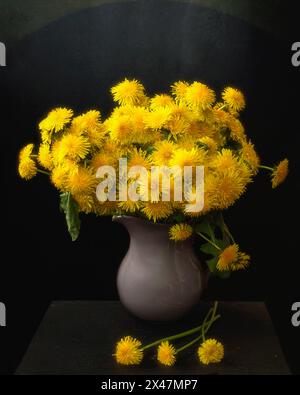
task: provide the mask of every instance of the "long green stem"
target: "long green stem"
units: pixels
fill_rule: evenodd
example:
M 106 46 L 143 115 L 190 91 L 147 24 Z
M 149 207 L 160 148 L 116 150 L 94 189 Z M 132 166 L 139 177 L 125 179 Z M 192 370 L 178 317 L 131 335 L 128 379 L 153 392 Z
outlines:
M 227 232 L 227 234 L 233 243 L 235 243 L 235 241 L 226 223 L 225 222 L 224 218 L 222 213 L 220 213 L 220 216 L 223 228 L 225 232 L 226 234 Z
M 273 173 L 274 169 L 272 167 L 261 165 L 259 165 L 259 169 L 260 168 L 272 171 Z
M 207 327 L 205 331 L 206 334 L 207 332 L 210 328 L 214 321 L 215 316 L 216 312 L 218 306 L 218 302 L 216 301 L 214 304 L 212 314 L 212 319 L 208 322 Z M 220 315 L 219 315 L 217 316 L 215 317 L 218 317 L 219 319 Z
M 184 332 L 178 334 L 163 338 L 157 340 L 143 347 L 142 350 L 144 350 L 152 347 L 159 344 L 163 341 L 171 340 L 175 340 L 181 338 L 195 333 L 201 330 L 202 326 L 201 324 L 200 326 L 196 327 Z
M 40 169 L 37 169 L 37 173 L 38 172 L 42 174 L 44 174 L 50 176 L 50 173 Z
M 201 233 L 202 232 L 197 231 L 196 233 L 199 235 L 205 240 L 212 245 L 218 250 L 221 250 L 221 248 L 211 240 Z
M 213 307 L 211 308 L 206 316 L 202 325 L 201 331 L 202 335 L 203 341 L 205 340 L 206 327 L 207 323 L 214 319 L 216 309 L 215 308 L 216 302 L 215 302 Z
M 215 315 L 217 306 L 218 304 L 216 301 L 215 304 L 213 308 L 211 309 L 210 310 L 203 323 L 201 331 L 201 335 L 191 341 L 180 348 L 175 352 L 178 353 L 194 344 L 200 340 L 201 338 L 204 342 L 205 340 L 205 335 L 208 331 L 213 323 L 221 317 L 220 315 Z M 208 322 L 208 317 L 210 313 L 211 312 L 212 312 L 212 316 Z
M 216 241 L 214 233 L 208 220 L 207 223 L 207 224 L 211 239 L 215 244 L 216 242 Z
M 211 309 L 210 309 L 205 318 L 203 323 L 199 326 L 186 331 L 181 333 L 166 337 L 159 339 L 143 347 L 142 350 L 146 350 L 146 349 L 150 348 L 159 344 L 163 341 L 175 340 L 195 333 L 201 330 L 203 325 L 206 323 L 207 319 L 211 312 L 212 310 L 213 314 L 211 319 L 213 319 L 216 311 L 217 306 L 217 302 L 215 302 L 214 307 Z
M 207 325 L 207 327 L 204 331 L 204 333 L 203 333 L 191 341 L 180 348 L 176 350 L 176 353 L 178 353 L 189 347 L 197 342 L 201 339 L 204 341 L 205 341 L 205 334 L 206 334 L 208 330 L 211 325 L 208 327 Z M 214 317 L 214 319 L 209 323 L 211 324 L 220 318 L 220 315 L 218 315 Z

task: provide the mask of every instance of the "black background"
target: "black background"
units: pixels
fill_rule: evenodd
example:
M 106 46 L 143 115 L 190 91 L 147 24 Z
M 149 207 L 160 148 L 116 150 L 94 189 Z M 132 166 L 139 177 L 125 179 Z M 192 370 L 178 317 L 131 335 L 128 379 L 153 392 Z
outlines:
M 7 67 L 0 68 L 1 108 L 2 212 L 0 299 L 7 307 L 7 328 L 0 328 L 0 373 L 13 373 L 50 301 L 56 299 L 117 299 L 115 279 L 118 266 L 128 247 L 129 237 L 121 225 L 111 222 L 110 218 L 83 217 L 80 238 L 73 244 L 66 230 L 64 219 L 58 209 L 58 194 L 43 175 L 24 183 L 16 174 L 18 149 L 25 143 L 38 141 L 36 125 L 49 109 L 60 105 L 71 107 L 78 113 L 90 108 L 100 108 L 104 116 L 109 113 L 113 103 L 107 89 L 126 76 L 141 79 L 150 93 L 167 90 L 169 84 L 179 79 L 204 81 L 220 92 L 225 85 L 236 85 L 246 94 L 247 107 L 242 116 L 249 137 L 253 140 L 264 163 L 273 164 L 287 156 L 291 162 L 291 173 L 286 183 L 276 190 L 272 190 L 267 174 L 259 174 L 245 196 L 225 214 L 232 231 L 242 248 L 252 255 L 252 267 L 246 272 L 236 274 L 228 281 L 212 279 L 204 299 L 237 300 L 262 300 L 266 301 L 287 359 L 294 373 L 300 373 L 299 351 L 300 329 L 291 326 L 291 303 L 300 300 L 300 277 L 298 243 L 299 186 L 297 182 L 299 163 L 299 101 L 298 97 L 300 69 L 291 66 L 291 44 L 300 39 L 295 2 L 280 2 L 269 13 L 282 15 L 282 25 L 278 37 L 239 19 L 192 3 L 149 0 L 116 4 L 108 4 L 68 15 L 34 32 L 8 48 Z

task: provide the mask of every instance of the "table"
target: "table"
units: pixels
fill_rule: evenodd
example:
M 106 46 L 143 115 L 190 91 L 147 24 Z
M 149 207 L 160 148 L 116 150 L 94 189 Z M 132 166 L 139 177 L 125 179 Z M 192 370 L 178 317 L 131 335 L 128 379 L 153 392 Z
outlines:
M 239 375 L 260 374 L 285 375 L 290 373 L 281 349 L 269 315 L 263 302 L 220 302 L 218 311 L 222 316 L 214 325 L 211 330 L 209 336 L 219 339 L 225 346 L 225 357 L 222 363 L 204 366 L 197 361 L 195 347 L 185 350 L 179 358 L 175 366 L 170 368 L 159 365 L 154 358 L 155 350 L 150 351 L 145 357 L 142 365 L 129 367 L 117 365 L 112 356 L 115 343 L 123 336 L 131 335 L 142 340 L 144 345 L 156 339 L 176 333 L 199 325 L 212 303 L 202 302 L 186 318 L 173 322 L 151 322 L 143 321 L 133 316 L 117 301 L 54 301 L 48 309 L 16 373 L 20 375 L 45 374 L 64 375 L 102 375 L 106 374 L 123 375 L 137 374 L 156 375 L 179 374 L 212 375 Z

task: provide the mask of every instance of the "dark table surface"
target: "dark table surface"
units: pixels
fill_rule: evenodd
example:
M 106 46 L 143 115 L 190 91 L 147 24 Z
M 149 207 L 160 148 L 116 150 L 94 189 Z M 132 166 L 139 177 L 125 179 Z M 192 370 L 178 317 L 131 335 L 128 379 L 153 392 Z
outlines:
M 204 366 L 199 363 L 196 356 L 196 347 L 192 347 L 179 354 L 177 364 L 170 368 L 158 365 L 154 357 L 155 350 L 150 350 L 145 356 L 141 365 L 126 367 L 117 365 L 112 356 L 115 344 L 122 336 L 131 335 L 139 339 L 145 344 L 162 337 L 170 335 L 199 325 L 207 312 L 210 304 L 205 302 L 201 303 L 190 315 L 179 321 L 163 323 L 142 321 L 134 317 L 125 310 L 119 302 L 111 301 L 56 301 L 51 304 L 26 353 L 16 373 L 20 375 L 37 374 L 89 374 L 93 375 L 112 374 L 197 374 L 201 375 L 222 374 L 290 374 L 269 316 L 264 303 L 258 302 L 220 302 L 219 311 L 222 316 L 215 324 L 210 331 L 209 336 L 219 339 L 225 346 L 225 358 L 221 363 Z

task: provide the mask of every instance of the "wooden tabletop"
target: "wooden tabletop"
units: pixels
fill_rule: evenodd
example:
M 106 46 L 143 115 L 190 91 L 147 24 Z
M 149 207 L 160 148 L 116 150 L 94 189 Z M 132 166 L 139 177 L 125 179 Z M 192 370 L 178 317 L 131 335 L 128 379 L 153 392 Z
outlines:
M 290 373 L 264 302 L 220 302 L 218 311 L 223 316 L 214 325 L 210 331 L 209 336 L 219 339 L 225 346 L 225 359 L 219 364 L 204 366 L 199 363 L 196 356 L 196 346 L 188 349 L 178 356 L 178 360 L 175 366 L 168 368 L 158 365 L 154 357 L 155 350 L 149 350 L 140 366 L 126 367 L 117 365 L 112 356 L 115 344 L 122 336 L 131 335 L 141 340 L 144 345 L 157 339 L 200 325 L 211 303 L 202 302 L 189 316 L 179 321 L 163 323 L 142 321 L 134 317 L 126 311 L 120 303 L 115 301 L 54 301 L 50 306 L 27 351 L 16 373 L 20 375 L 41 374 L 101 375 L 105 374 L 126 375 L 130 374 L 163 375 L 167 374 L 228 375 L 247 375 L 251 374 L 260 375 L 285 375 Z

